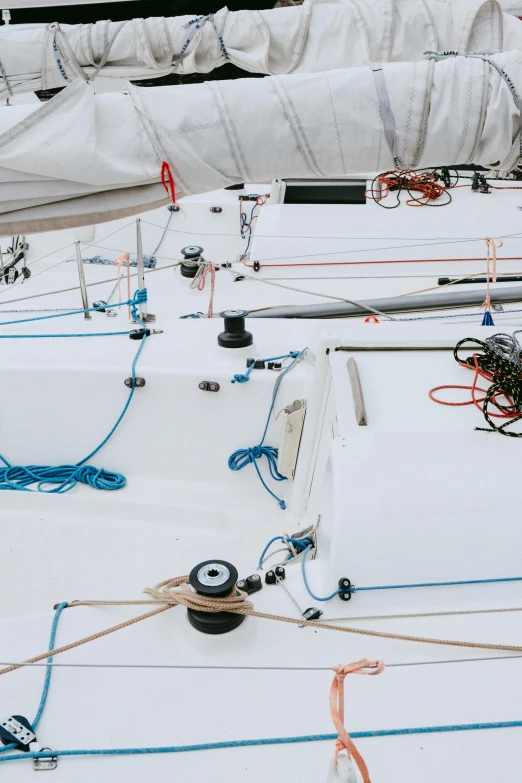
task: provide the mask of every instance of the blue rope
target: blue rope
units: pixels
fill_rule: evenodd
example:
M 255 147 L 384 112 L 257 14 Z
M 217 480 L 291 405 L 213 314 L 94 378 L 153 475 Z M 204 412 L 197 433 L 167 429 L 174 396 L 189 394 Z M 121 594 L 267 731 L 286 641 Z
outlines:
M 135 391 L 136 365 L 146 340 L 146 335 L 144 334 L 134 358 L 131 370 L 132 383 L 126 403 L 116 422 L 108 434 L 98 446 L 80 461 L 72 465 L 48 466 L 43 465 L 13 466 L 0 454 L 0 460 L 6 467 L 0 469 L 0 490 L 14 490 L 30 492 L 40 492 L 48 494 L 63 494 L 74 488 L 78 482 L 83 483 L 100 490 L 115 490 L 123 488 L 126 484 L 126 478 L 121 474 L 84 464 L 101 450 L 115 432 L 127 412 Z M 46 484 L 57 484 L 55 488 L 45 489 Z M 36 490 L 29 487 L 33 484 L 37 484 Z
M 255 366 L 253 361 L 249 366 L 244 374 L 235 374 L 230 383 L 244 383 L 250 381 L 250 375 Z M 295 359 L 301 355 L 304 351 L 299 352 L 293 352 L 283 355 L 268 358 L 263 360 L 265 364 L 266 363 L 272 361 L 283 360 L 289 358 Z M 290 366 L 281 373 L 282 376 L 288 370 L 290 369 Z M 183 317 L 189 317 L 188 315 Z
M 248 240 L 244 253 L 248 252 L 252 236 L 252 222 L 255 210 L 258 205 L 255 201 L 250 214 L 250 219 L 248 222 L 246 212 L 241 211 L 240 218 L 240 231 L 242 239 L 247 238 L 245 231 L 245 229 L 248 230 Z
M 53 334 L 40 334 L 4 335 L 0 334 L 0 339 L 28 339 L 51 338 L 67 338 L 72 337 L 76 338 L 83 337 L 99 337 L 125 335 L 128 336 L 130 332 L 124 331 L 119 331 L 117 332 L 87 333 L 75 333 Z
M 425 583 L 402 584 L 378 586 L 358 587 L 352 587 L 348 590 L 354 592 L 379 590 L 396 589 L 451 586 L 462 585 L 468 585 L 494 583 L 511 582 L 522 581 L 522 577 L 510 577 L 506 578 L 497 578 L 485 579 L 467 580 Z
M 189 752 L 244 747 L 296 744 L 321 741 L 334 741 L 338 739 L 338 734 L 322 734 L 228 741 L 175 746 L 131 748 L 57 750 L 36 753 L 30 752 L 10 755 L 0 758 L 0 762 L 39 758 L 46 758 L 64 756 L 91 756 L 142 755 Z M 394 736 L 431 734 L 464 731 L 514 728 L 522 727 L 522 720 L 514 721 L 460 724 L 392 729 L 369 731 L 349 732 L 349 736 L 355 739 Z
M 309 543 L 311 544 L 314 542 L 308 537 L 303 539 L 299 539 L 291 537 L 275 536 L 268 543 L 265 547 L 259 559 L 258 570 L 263 570 L 263 561 L 266 554 L 272 544 L 277 541 L 285 542 L 286 541 L 291 542 L 294 546 L 302 551 L 306 549 Z M 289 560 L 293 559 L 293 554 L 289 552 L 289 555 L 285 562 Z
M 107 259 L 97 255 L 92 257 L 82 259 L 84 264 L 114 266 L 115 264 L 114 260 Z M 157 261 L 155 255 L 147 256 L 146 254 L 143 258 L 143 264 L 144 268 L 155 269 Z M 137 267 L 137 259 L 132 259 L 124 266 Z M 73 262 L 77 259 L 69 258 L 66 262 Z
M 307 348 L 299 352 L 294 352 L 281 356 L 273 357 L 264 360 L 265 362 L 288 358 L 292 358 L 292 362 L 280 373 L 275 385 L 272 400 L 261 441 L 257 446 L 245 449 L 238 449 L 229 457 L 228 466 L 233 471 L 238 471 L 252 463 L 264 488 L 278 503 L 282 510 L 286 509 L 285 501 L 276 495 L 268 486 L 262 476 L 256 460 L 266 456 L 270 474 L 273 479 L 278 482 L 286 480 L 286 477 L 279 473 L 277 468 L 278 448 L 270 446 L 265 446 L 264 442 L 280 386 L 285 375 L 292 369 L 305 353 Z M 232 383 L 237 382 L 242 383 L 247 381 L 255 364 L 251 364 L 244 375 L 235 375 Z
M 306 557 L 308 553 L 312 547 L 312 545 L 310 545 L 304 550 L 301 562 L 301 567 L 302 575 L 305 587 L 310 596 L 315 600 L 321 602 L 329 601 L 338 595 L 343 591 L 339 589 L 335 590 L 331 595 L 324 597 L 320 597 L 315 595 L 311 589 L 308 582 L 305 569 L 305 563 Z
M 93 312 L 99 312 L 99 308 L 95 307 L 84 310 L 78 310 L 66 312 L 56 313 L 49 315 L 16 320 L 4 322 L 0 321 L 0 326 L 12 325 L 56 318 Z M 141 320 L 137 317 L 138 305 L 147 302 L 147 288 L 144 289 L 138 289 L 135 293 L 133 298 L 123 302 L 113 305 L 113 307 L 130 306 L 132 317 Z
M 354 586 L 344 589 L 339 589 L 326 597 L 316 596 L 310 588 L 305 569 L 305 563 L 307 555 L 314 545 L 313 540 L 309 537 L 298 539 L 290 537 L 275 536 L 266 545 L 260 557 L 258 567 L 262 571 L 263 560 L 271 545 L 277 541 L 289 541 L 302 552 L 301 568 L 304 585 L 308 593 L 313 599 L 321 602 L 331 600 L 342 592 L 348 592 L 353 593 L 365 591 L 404 589 L 433 587 L 452 586 L 518 582 L 522 581 L 522 577 L 510 577 L 466 580 L 458 580 L 438 582 L 368 586 L 358 587 Z M 290 551 L 285 561 L 286 563 L 295 558 Z
M 36 715 L 32 723 L 33 730 L 36 730 L 42 716 L 47 700 L 53 667 L 49 665 L 46 670 L 43 688 L 39 705 Z M 53 650 L 55 646 L 56 633 L 59 619 L 63 610 L 68 607 L 68 603 L 64 602 L 56 607 L 51 628 L 49 643 L 49 650 Z M 17 748 L 16 743 L 12 743 L 5 746 L 0 746 L 0 753 L 1 753 Z M 53 659 L 52 656 L 47 659 L 48 664 L 51 664 Z

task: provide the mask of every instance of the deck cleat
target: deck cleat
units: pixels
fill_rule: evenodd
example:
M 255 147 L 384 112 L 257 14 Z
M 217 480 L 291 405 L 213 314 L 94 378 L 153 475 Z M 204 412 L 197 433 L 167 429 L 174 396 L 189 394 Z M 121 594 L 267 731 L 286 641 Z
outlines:
M 261 578 L 259 574 L 254 574 L 243 579 L 238 581 L 236 585 L 240 591 L 250 595 L 262 589 L 262 582 Z
M 58 757 L 50 755 L 45 757 L 33 759 L 33 767 L 34 771 L 50 771 L 56 769 L 58 765 Z M 46 747 L 42 747 L 40 752 L 44 752 L 48 751 L 52 753 L 55 748 Z
M 344 601 L 348 601 L 350 600 L 355 589 L 352 585 L 350 579 L 346 578 L 340 578 L 338 583 L 339 589 L 339 598 Z

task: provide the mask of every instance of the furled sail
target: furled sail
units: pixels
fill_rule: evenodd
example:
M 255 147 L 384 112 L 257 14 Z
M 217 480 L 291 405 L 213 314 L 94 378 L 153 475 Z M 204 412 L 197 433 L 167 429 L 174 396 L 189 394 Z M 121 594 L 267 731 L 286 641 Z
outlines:
M 94 94 L 91 86 L 79 80 L 34 111 L 27 105 L 0 108 L 0 227 L 4 233 L 18 233 L 92 223 L 136 213 L 166 202 L 161 176 L 167 186 L 174 184 L 178 196 L 210 191 L 239 182 L 267 182 L 276 177 L 307 178 L 337 177 L 356 172 L 469 163 L 510 171 L 519 164 L 521 137 L 522 51 L 490 56 L 471 55 L 324 72 L 167 87 L 132 88 L 125 93 Z
M 213 16 L 136 19 L 126 22 L 103 21 L 87 25 L 0 26 L 0 98 L 23 91 L 62 87 L 79 77 L 88 78 L 96 74 L 133 80 L 170 74 L 207 73 L 228 62 L 249 72 L 273 75 L 296 72 L 311 73 L 381 62 L 421 60 L 425 51 L 492 51 L 522 49 L 522 21 L 503 12 L 497 0 L 362 0 L 348 3 L 320 3 L 306 0 L 303 6 L 257 11 L 230 12 L 224 8 Z

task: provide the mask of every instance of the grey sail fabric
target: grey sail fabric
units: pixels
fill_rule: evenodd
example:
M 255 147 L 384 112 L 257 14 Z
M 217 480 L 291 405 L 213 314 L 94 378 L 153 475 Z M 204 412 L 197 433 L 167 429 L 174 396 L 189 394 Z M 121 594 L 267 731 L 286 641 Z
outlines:
M 0 26 L 0 99 L 24 91 L 62 87 L 79 77 L 87 80 L 96 75 L 128 79 L 159 77 L 172 73 L 207 73 L 229 62 L 248 72 L 270 75 L 289 73 L 311 73 L 381 62 L 421 60 L 426 50 L 487 51 L 522 49 L 522 21 L 504 13 L 497 0 L 356 0 L 328 3 L 306 0 L 302 6 L 256 11 L 229 12 L 225 7 L 212 16 L 136 19 L 126 22 L 102 21 L 88 25 Z
M 167 195 L 161 184 L 161 170 L 166 168 L 174 179 L 177 197 L 215 190 L 239 182 L 267 182 L 276 177 L 323 178 L 395 168 L 394 155 L 405 168 L 472 163 L 509 172 L 519 164 L 522 123 L 518 97 L 522 90 L 522 52 L 518 51 L 490 56 L 470 55 L 403 63 L 381 63 L 380 69 L 387 96 L 387 109 L 393 116 L 393 127 L 384 133 L 382 91 L 377 90 L 372 66 L 310 74 L 298 74 L 168 87 L 130 88 L 127 92 L 96 95 L 91 86 L 80 79 L 32 112 L 30 105 L 0 108 L 0 224 L 4 233 L 23 231 L 23 225 L 52 229 L 102 221 L 121 214 L 138 213 L 166 201 Z

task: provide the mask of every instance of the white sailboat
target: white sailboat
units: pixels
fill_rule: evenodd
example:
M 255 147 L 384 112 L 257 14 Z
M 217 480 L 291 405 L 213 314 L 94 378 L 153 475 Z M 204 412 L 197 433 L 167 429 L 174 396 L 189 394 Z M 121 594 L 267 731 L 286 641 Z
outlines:
M 209 86 L 133 89 L 127 94 L 96 95 L 87 84 L 75 83 L 34 113 L 22 105 L 1 109 L 0 163 L 6 190 L 26 203 L 3 206 L 4 231 L 20 227 L 24 267 L 33 274 L 0 284 L 2 384 L 0 495 L 2 529 L 0 647 L 0 773 L 15 783 L 25 783 L 41 770 L 62 781 L 120 780 L 315 781 L 516 781 L 520 764 L 518 694 L 520 655 L 519 491 L 517 422 L 522 401 L 516 279 L 520 275 L 518 165 L 520 125 L 517 90 L 519 53 L 383 65 L 395 130 L 395 154 L 371 68 Z M 450 163 L 488 163 L 507 178 L 480 171 L 442 172 L 440 200 L 454 199 L 444 210 L 410 206 L 411 196 L 359 171 L 391 168 L 394 156 L 436 167 L 456 139 Z M 430 315 L 421 303 L 441 274 L 462 305 Z M 202 122 L 219 122 L 209 149 L 177 133 L 192 110 Z M 143 188 L 161 194 L 161 165 L 168 188 L 175 183 L 177 196 L 144 215 Z M 159 149 L 136 119 L 151 114 L 170 130 Z M 320 82 L 335 84 L 335 124 Z M 263 147 L 251 130 L 254 117 L 267 127 Z M 112 226 L 100 222 L 110 198 L 115 205 Z M 360 322 L 332 320 L 332 304 Z M 483 325 L 482 296 L 496 326 Z M 97 144 L 82 144 L 80 135 L 95 129 Z M 241 190 L 208 190 L 247 182 Z M 70 183 L 92 189 L 82 196 Z M 216 317 L 179 318 L 197 312 Z

